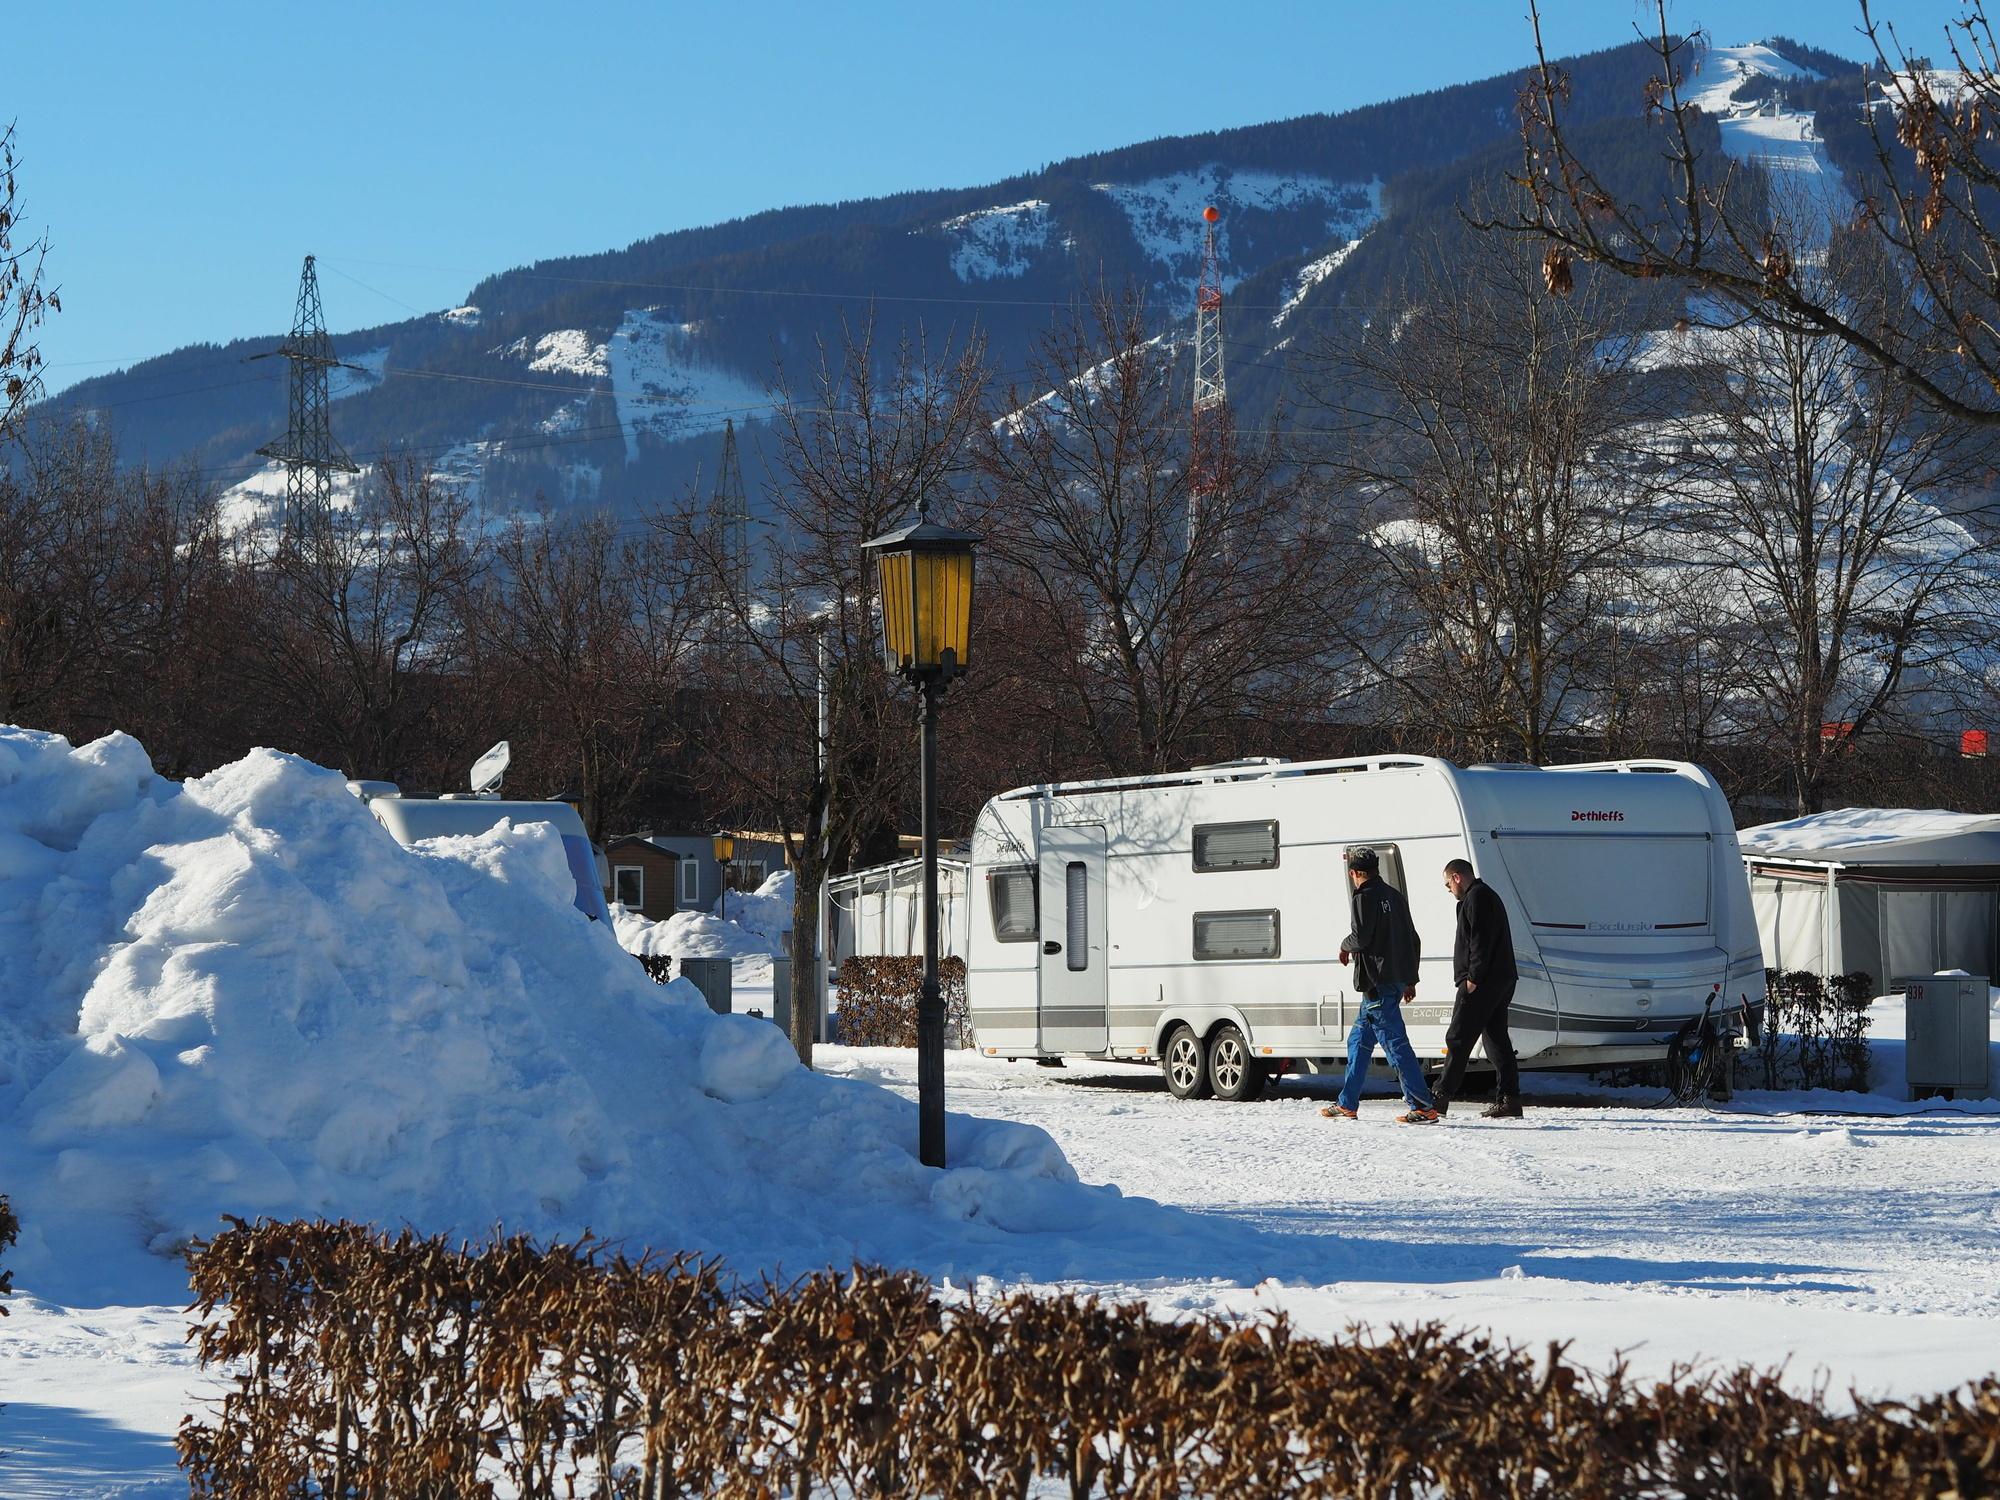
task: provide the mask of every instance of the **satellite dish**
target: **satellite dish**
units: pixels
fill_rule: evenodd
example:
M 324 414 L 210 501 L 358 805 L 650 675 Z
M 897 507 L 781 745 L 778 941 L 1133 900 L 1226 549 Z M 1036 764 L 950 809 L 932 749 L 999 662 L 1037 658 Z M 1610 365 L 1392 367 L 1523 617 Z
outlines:
M 470 777 L 471 790 L 476 794 L 498 789 L 511 760 L 510 742 L 503 740 L 481 755 L 471 768 Z

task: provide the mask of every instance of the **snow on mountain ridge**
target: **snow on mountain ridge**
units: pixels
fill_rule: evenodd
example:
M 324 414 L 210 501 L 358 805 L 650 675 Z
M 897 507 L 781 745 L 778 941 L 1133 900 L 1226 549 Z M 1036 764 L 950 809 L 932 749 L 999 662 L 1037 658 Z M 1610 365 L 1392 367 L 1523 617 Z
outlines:
M 391 351 L 386 345 L 363 353 L 342 355 L 342 363 L 328 371 L 328 400 L 338 400 L 374 389 L 385 380 L 387 361 Z
M 533 346 L 533 356 L 527 367 L 530 371 L 573 374 L 590 378 L 603 378 L 609 374 L 605 345 L 593 344 L 585 330 L 566 329 L 549 332 L 538 337 Z M 525 337 L 509 347 L 510 354 L 520 349 L 526 342 Z
M 1825 76 L 1817 71 L 1791 61 L 1763 43 L 1728 46 L 1709 45 L 1701 51 L 1696 66 L 1696 79 L 1708 74 L 1710 79 L 1687 97 L 1707 113 L 1724 114 L 1733 106 L 1735 91 L 1752 78 L 1765 77 L 1780 81 L 1819 81 Z
M 956 241 L 951 260 L 952 271 L 963 282 L 1023 276 L 1032 264 L 1028 252 L 1047 247 L 1054 220 L 1047 201 L 1030 199 L 1019 203 L 974 211 L 945 221 L 939 228 Z
M 1313 287 L 1340 268 L 1363 241 L 1358 236 L 1326 255 L 1306 264 L 1297 272 L 1292 289 L 1278 312 L 1272 319 L 1272 328 L 1281 328 L 1286 320 L 1302 303 Z
M 1328 239 L 1355 240 L 1382 217 L 1382 184 L 1379 178 L 1363 182 L 1342 182 L 1312 174 L 1241 170 L 1212 165 L 1131 184 L 1105 182 L 1092 185 L 1119 205 L 1144 256 L 1164 271 L 1155 284 L 1169 304 L 1191 309 L 1203 253 L 1202 210 L 1213 203 L 1222 213 L 1215 232 L 1225 291 L 1241 281 L 1244 273 L 1231 267 L 1232 226 L 1245 215 L 1314 213 L 1314 232 L 1298 249 L 1314 248 Z
M 656 308 L 629 309 L 605 349 L 628 460 L 637 460 L 642 430 L 668 442 L 722 430 L 726 419 L 764 414 L 773 404 L 765 388 L 697 353 L 693 340 L 699 325 L 672 320 Z

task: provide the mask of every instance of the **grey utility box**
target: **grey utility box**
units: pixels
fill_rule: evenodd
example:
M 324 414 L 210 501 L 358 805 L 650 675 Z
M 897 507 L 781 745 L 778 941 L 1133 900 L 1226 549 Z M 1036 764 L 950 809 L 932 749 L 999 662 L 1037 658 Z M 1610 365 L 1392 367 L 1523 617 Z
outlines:
M 702 993 L 712 1011 L 726 1015 L 732 1012 L 733 960 L 727 957 L 689 958 L 680 959 L 680 976 L 694 984 Z
M 1939 975 L 1909 979 L 1906 990 L 1906 1080 L 1914 1093 L 1949 1089 L 1955 1098 L 1984 1098 L 1989 1096 L 1989 1042 L 1990 1020 L 1989 983 L 1987 976 Z

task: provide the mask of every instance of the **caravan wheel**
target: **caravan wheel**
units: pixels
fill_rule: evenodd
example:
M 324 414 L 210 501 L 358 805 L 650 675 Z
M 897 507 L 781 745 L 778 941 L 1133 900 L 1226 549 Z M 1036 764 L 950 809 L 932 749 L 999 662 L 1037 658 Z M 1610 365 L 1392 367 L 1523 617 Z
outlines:
M 1232 1102 L 1253 1100 L 1262 1094 L 1266 1079 L 1264 1067 L 1251 1053 L 1241 1031 L 1232 1024 L 1225 1024 L 1216 1030 L 1208 1048 L 1208 1067 L 1210 1083 L 1215 1097 Z
M 1185 1024 L 1176 1026 L 1169 1034 L 1161 1052 L 1162 1068 L 1169 1091 L 1177 1098 L 1194 1099 L 1206 1097 L 1210 1091 L 1210 1082 L 1205 1051 L 1200 1038 Z

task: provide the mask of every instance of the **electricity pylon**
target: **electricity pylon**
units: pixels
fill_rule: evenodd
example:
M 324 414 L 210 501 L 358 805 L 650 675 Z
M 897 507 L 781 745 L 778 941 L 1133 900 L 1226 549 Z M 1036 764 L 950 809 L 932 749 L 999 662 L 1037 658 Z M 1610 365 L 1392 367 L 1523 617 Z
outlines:
M 358 469 L 331 438 L 327 371 L 341 363 L 334 357 L 324 323 L 313 255 L 305 256 L 291 335 L 280 348 L 251 358 L 282 357 L 290 361 L 288 426 L 285 435 L 258 449 L 257 454 L 284 463 L 288 471 L 285 535 L 290 540 L 323 522 L 329 513 L 333 473 L 357 473 Z
M 1196 302 L 1195 363 L 1190 432 L 1188 542 L 1190 550 L 1202 544 L 1210 527 L 1219 526 L 1227 506 L 1227 492 L 1233 444 L 1233 423 L 1227 395 L 1221 326 L 1223 294 L 1215 229 L 1220 213 L 1213 205 L 1204 210 L 1204 252 Z

